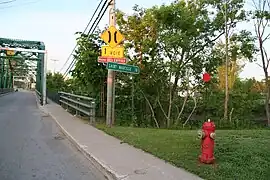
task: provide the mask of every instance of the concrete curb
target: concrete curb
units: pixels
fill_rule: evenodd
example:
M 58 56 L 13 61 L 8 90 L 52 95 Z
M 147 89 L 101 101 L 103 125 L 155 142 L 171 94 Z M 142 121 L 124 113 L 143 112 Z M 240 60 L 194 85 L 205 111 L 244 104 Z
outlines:
M 66 136 L 73 145 L 90 161 L 108 180 L 118 180 L 126 178 L 119 175 L 110 168 L 101 162 L 95 157 L 85 150 L 84 146 L 79 143 L 63 126 L 59 123 L 55 117 L 42 106 L 40 105 L 38 101 L 38 98 L 35 93 L 37 105 L 39 109 L 47 115 L 51 116 L 54 120 L 60 129 Z

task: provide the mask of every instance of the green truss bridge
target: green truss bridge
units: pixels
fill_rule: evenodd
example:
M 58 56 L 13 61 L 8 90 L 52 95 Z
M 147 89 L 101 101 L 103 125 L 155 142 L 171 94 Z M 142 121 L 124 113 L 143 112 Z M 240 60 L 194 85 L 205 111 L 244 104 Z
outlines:
M 9 92 L 14 90 L 15 84 L 19 82 L 24 78 L 28 79 L 34 87 L 42 105 L 46 105 L 46 85 L 47 53 L 44 43 L 39 41 L 33 41 L 14 39 L 0 38 L 0 92 L 1 94 Z

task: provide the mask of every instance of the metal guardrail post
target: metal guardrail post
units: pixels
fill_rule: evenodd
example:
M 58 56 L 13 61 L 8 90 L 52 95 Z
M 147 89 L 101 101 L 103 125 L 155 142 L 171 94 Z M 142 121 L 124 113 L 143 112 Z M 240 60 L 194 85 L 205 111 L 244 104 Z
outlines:
M 42 97 L 40 92 L 37 90 L 35 90 L 36 93 L 39 99 L 40 104 L 43 105 L 42 101 Z
M 95 122 L 95 114 L 96 106 L 95 101 L 92 101 L 91 104 L 92 107 L 90 109 L 90 124 L 94 124 Z
M 76 113 L 75 116 L 81 115 L 79 113 L 78 115 L 78 110 L 76 110 L 80 108 L 79 104 L 76 104 L 77 109 L 75 109 Z M 77 98 L 78 101 L 80 101 L 80 98 Z

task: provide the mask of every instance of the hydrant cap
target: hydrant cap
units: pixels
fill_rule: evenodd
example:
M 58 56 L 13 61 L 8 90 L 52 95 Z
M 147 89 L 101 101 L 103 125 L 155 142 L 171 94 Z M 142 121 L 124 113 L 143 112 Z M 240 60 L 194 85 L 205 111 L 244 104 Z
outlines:
M 202 127 L 203 130 L 214 131 L 215 131 L 215 126 L 214 122 L 211 122 L 207 121 L 209 122 L 204 122 L 203 126 Z

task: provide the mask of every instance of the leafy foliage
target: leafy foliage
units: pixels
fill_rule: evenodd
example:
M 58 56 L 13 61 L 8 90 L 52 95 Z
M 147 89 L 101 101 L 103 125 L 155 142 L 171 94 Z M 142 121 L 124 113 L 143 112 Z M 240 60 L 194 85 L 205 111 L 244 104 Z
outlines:
M 255 56 L 257 52 L 257 48 L 254 43 L 254 38 L 250 32 L 244 31 L 232 33 L 229 40 L 230 82 L 229 121 L 222 121 L 223 111 L 222 107 L 224 96 L 225 47 L 221 40 L 224 33 L 225 20 L 224 15 L 225 8 L 222 0 L 209 0 L 187 1 L 179 0 L 168 5 L 156 6 L 146 9 L 134 5 L 133 14 L 128 15 L 121 11 L 117 10 L 117 24 L 127 40 L 123 44 L 126 50 L 125 55 L 131 64 L 138 65 L 142 72 L 138 75 L 132 75 L 124 73 L 116 73 L 116 96 L 115 106 L 116 112 L 116 124 L 124 126 L 170 128 L 198 128 L 207 117 L 216 121 L 219 128 L 249 128 L 263 124 L 265 116 L 261 108 L 263 104 L 261 100 L 264 96 L 262 93 L 265 83 L 252 80 L 240 80 L 238 76 L 246 62 L 255 61 Z M 97 62 L 103 43 L 98 36 L 101 32 L 97 31 L 90 36 L 80 33 L 77 40 L 78 48 L 74 56 L 76 60 L 76 66 L 72 73 L 73 78 L 66 81 L 66 90 L 75 93 L 96 97 L 100 105 L 99 109 L 104 109 L 106 97 L 106 81 L 107 71 L 104 65 Z M 227 9 L 228 27 L 232 31 L 239 22 L 245 21 L 249 18 L 243 8 L 244 0 L 235 0 L 229 3 Z M 210 82 L 204 83 L 201 78 L 203 72 L 211 73 L 212 78 Z
M 102 42 L 99 40 L 98 35 L 99 32 L 97 32 L 88 37 L 86 34 L 78 33 L 80 36 L 77 40 L 78 45 L 79 47 L 76 51 L 74 58 L 77 60 L 75 68 L 72 72 L 73 77 L 75 77 L 77 82 L 83 86 L 81 87 L 86 87 L 86 89 L 81 89 L 82 92 L 87 94 L 91 96 L 96 96 L 100 90 L 100 84 L 101 86 L 104 82 L 106 78 L 106 68 L 104 65 L 97 62 L 98 57 L 100 53 L 101 45 Z
M 53 73 L 47 73 L 47 78 L 46 76 L 47 80 L 46 81 L 47 85 L 47 89 L 52 92 L 65 91 L 66 89 L 67 84 L 65 83 L 63 75 L 59 73 L 51 74 Z

